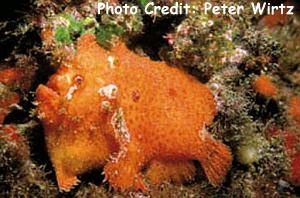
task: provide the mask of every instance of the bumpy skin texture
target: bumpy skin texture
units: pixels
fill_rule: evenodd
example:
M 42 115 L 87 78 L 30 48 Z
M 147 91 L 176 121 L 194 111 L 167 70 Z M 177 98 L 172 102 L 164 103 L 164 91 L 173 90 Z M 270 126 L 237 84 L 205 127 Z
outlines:
M 56 74 L 52 76 L 46 86 L 40 85 L 37 91 L 38 108 L 44 125 L 48 150 L 55 169 L 60 189 L 67 190 L 77 181 L 76 175 L 96 166 L 103 165 L 106 178 L 113 187 L 122 190 L 146 190 L 140 171 L 147 166 L 153 160 L 159 160 L 162 168 L 157 169 L 158 166 L 152 165 L 154 174 L 147 173 L 154 182 L 167 177 L 159 175 L 162 170 L 168 171 L 167 167 L 172 165 L 163 161 L 171 161 L 181 163 L 185 160 L 199 160 L 210 182 L 215 185 L 221 184 L 231 164 L 231 155 L 227 146 L 213 139 L 205 130 L 205 126 L 211 123 L 216 112 L 213 96 L 208 88 L 189 75 L 162 62 L 155 62 L 133 53 L 122 44 L 116 45 L 111 51 L 107 51 L 97 45 L 93 35 L 84 35 L 78 42 L 77 54 L 72 61 L 61 66 Z M 188 174 L 193 175 L 194 168 L 186 168 L 185 163 L 177 165 L 179 171 L 184 171 L 184 177 L 189 178 Z M 108 163 L 106 160 L 110 153 L 114 153 Z M 175 173 L 171 167 L 170 174 Z
M 171 161 L 162 161 L 152 160 L 149 165 L 150 168 L 146 170 L 146 177 L 150 179 L 152 185 L 153 184 L 160 184 L 165 181 L 172 181 L 172 182 L 177 184 L 181 184 L 186 181 L 192 181 L 195 174 L 196 174 L 196 170 L 194 164 L 190 163 L 186 161 L 175 161 L 177 162 Z

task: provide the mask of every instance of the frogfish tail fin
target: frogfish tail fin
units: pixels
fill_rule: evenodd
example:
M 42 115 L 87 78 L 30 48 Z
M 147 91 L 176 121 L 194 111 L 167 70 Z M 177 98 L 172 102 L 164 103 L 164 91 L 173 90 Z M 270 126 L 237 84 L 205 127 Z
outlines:
M 208 144 L 206 148 L 208 148 L 205 152 L 203 159 L 201 159 L 201 164 L 207 177 L 209 181 L 212 185 L 216 186 L 220 185 L 223 181 L 227 173 L 231 166 L 232 160 L 231 152 L 230 151 L 228 147 L 224 144 L 212 138 L 207 138 L 207 139 L 204 144 Z

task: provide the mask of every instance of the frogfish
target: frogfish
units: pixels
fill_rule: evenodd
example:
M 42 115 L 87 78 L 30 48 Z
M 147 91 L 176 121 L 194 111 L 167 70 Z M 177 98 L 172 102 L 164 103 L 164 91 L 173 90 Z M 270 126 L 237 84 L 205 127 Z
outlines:
M 158 183 L 168 180 L 182 181 L 191 179 L 195 174 L 196 170 L 193 164 L 193 160 L 199 161 L 209 182 L 213 185 L 221 185 L 231 165 L 232 158 L 230 150 L 226 145 L 215 139 L 207 132 L 206 128 L 213 120 L 216 113 L 216 107 L 213 96 L 209 88 L 190 75 L 178 68 L 170 66 L 161 61 L 154 61 L 148 58 L 139 56 L 130 50 L 121 42 L 115 44 L 110 51 L 98 46 L 94 34 L 85 34 L 78 39 L 76 54 L 64 62 L 49 80 L 46 85 L 39 85 L 36 92 L 38 114 L 43 124 L 47 149 L 56 174 L 59 190 L 68 191 L 79 182 L 77 177 L 81 174 L 96 167 L 102 167 L 105 178 L 114 189 L 123 191 L 128 190 L 147 190 L 147 177 L 154 183 Z

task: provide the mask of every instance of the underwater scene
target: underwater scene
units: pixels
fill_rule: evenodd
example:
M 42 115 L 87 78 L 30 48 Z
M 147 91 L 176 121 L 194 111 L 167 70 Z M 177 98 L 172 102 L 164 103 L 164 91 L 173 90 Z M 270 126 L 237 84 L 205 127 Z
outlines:
M 300 2 L 296 0 L 155 0 L 12 0 L 2 2 L 0 16 L 0 197 L 51 197 L 176 198 L 197 198 L 224 197 L 259 198 L 300 197 Z

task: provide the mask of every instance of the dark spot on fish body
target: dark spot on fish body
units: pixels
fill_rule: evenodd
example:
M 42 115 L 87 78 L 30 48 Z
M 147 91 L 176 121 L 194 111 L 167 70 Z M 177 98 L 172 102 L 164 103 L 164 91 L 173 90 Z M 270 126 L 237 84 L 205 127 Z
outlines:
M 177 95 L 177 91 L 174 89 L 172 88 L 171 87 L 168 91 L 169 96 L 174 97 L 178 96 Z
M 140 97 L 140 92 L 138 90 L 134 90 L 132 93 L 132 99 L 134 102 L 138 102 L 141 96 Z

